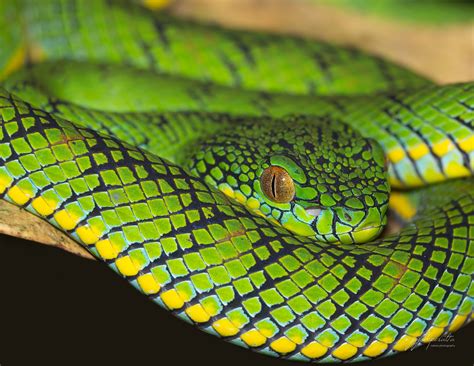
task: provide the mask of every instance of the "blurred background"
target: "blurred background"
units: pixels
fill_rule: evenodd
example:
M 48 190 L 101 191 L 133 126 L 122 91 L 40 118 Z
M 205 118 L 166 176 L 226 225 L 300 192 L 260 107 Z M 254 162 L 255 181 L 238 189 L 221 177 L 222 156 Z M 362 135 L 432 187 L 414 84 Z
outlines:
M 247 29 L 255 29 L 283 33 L 289 33 L 356 47 L 384 57 L 408 67 L 441 83 L 474 80 L 474 1 L 470 0 L 231 0 L 142 0 L 150 6 L 159 7 L 166 5 L 173 14 L 189 18 L 209 21 L 228 26 Z

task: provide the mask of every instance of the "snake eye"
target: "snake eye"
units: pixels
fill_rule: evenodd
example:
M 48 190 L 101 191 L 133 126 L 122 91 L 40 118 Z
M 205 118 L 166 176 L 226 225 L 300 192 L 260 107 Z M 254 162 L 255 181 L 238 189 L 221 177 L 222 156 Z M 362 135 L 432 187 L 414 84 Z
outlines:
M 293 180 L 285 169 L 276 166 L 272 166 L 265 169 L 262 174 L 260 179 L 262 190 L 267 197 L 271 200 L 278 203 L 286 203 L 290 202 L 293 198 L 295 194 L 295 189 L 294 185 Z

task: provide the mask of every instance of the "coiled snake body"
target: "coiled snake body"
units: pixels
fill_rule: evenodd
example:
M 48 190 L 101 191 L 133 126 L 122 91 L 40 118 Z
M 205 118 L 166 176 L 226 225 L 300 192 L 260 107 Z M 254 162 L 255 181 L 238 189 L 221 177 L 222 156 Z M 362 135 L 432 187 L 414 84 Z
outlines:
M 26 25 L 24 33 L 11 33 L 18 51 L 27 53 L 32 61 L 70 59 L 76 60 L 40 64 L 10 77 L 0 93 L 0 196 L 37 214 L 69 234 L 155 302 L 206 331 L 240 345 L 278 357 L 320 362 L 353 361 L 383 356 L 430 341 L 469 322 L 473 313 L 474 187 L 472 180 L 474 145 L 474 103 L 472 83 L 438 86 L 384 61 L 352 50 L 289 37 L 229 31 L 159 17 L 126 2 L 50 0 L 40 6 L 24 1 L 16 15 Z M 375 239 L 385 224 L 389 190 L 382 152 L 389 158 L 388 177 L 394 188 L 416 188 L 405 193 L 393 192 L 390 199 L 399 216 L 410 221 L 398 233 Z M 176 76 L 156 75 L 156 70 Z

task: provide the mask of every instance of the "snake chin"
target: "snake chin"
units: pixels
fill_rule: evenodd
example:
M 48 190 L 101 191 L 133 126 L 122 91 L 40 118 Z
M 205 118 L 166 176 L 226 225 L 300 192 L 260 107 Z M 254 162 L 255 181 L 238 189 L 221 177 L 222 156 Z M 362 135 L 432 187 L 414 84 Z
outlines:
M 353 242 L 358 243 L 364 243 L 376 238 L 380 235 L 384 227 L 383 225 L 380 225 L 376 226 L 369 226 L 355 231 L 351 233 L 353 238 Z

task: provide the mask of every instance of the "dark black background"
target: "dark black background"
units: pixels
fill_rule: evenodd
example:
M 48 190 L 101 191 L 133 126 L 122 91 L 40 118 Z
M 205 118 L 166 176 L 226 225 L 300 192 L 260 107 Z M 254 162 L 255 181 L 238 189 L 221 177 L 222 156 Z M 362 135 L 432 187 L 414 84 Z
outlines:
M 81 258 L 54 248 L 0 235 L 0 365 L 104 365 L 238 365 L 242 366 L 265 365 L 305 365 L 301 363 L 279 360 L 260 355 L 227 343 L 204 333 L 176 318 L 147 299 L 101 263 Z M 357 364 L 380 366 L 412 364 L 435 365 L 474 365 L 474 325 L 469 325 L 455 334 L 454 348 L 425 347 L 377 361 Z

